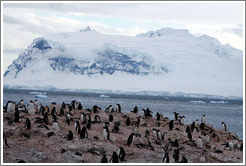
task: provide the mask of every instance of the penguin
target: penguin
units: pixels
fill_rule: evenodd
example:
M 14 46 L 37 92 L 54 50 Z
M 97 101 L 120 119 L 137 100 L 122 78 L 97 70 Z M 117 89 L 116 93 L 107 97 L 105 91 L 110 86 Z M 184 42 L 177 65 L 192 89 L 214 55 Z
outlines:
M 65 121 L 66 124 L 69 125 L 70 125 L 70 120 L 69 116 L 66 116 Z
M 187 135 L 187 137 L 191 142 L 192 140 L 192 135 L 190 131 L 189 131 Z
M 77 109 L 80 110 L 84 109 L 83 108 L 82 104 L 79 102 L 78 103 Z
M 8 101 L 6 105 L 6 112 L 10 112 L 15 111 L 16 103 L 11 101 Z
M 205 137 L 205 143 L 208 143 L 206 144 L 210 143 L 210 137 L 211 136 L 207 135 Z
M 28 117 L 27 116 L 25 123 L 25 128 L 29 130 L 31 129 L 31 123 Z
M 128 127 L 131 123 L 131 121 L 129 117 L 127 116 L 126 120 L 126 124 Z
M 34 105 L 35 110 L 37 110 L 38 104 L 38 102 L 36 98 L 33 103 Z
M 138 113 L 138 107 L 136 105 L 133 110 L 133 111 L 130 112 L 137 113 Z
M 19 112 L 16 108 L 14 115 L 14 121 L 15 123 L 19 122 L 19 116 L 20 118 L 19 113 Z
M 7 142 L 7 138 L 4 132 L 3 134 L 3 146 L 5 147 L 9 147 L 10 149 L 10 147 Z
M 145 137 L 149 137 L 150 133 L 149 134 L 149 130 L 146 129 L 145 133 Z
M 205 123 L 204 124 L 206 123 L 206 116 L 204 114 L 201 119 L 201 123 Z
M 157 138 L 157 131 L 154 127 L 152 130 L 153 130 L 153 136 L 156 141 Z
M 113 120 L 113 114 L 109 114 L 109 122 L 112 122 Z
M 81 128 L 78 120 L 76 120 L 75 125 L 75 131 L 79 134 L 80 134 Z
M 80 133 L 80 137 L 81 139 L 88 138 L 88 134 L 85 126 L 84 126 L 81 131 Z
M 72 100 L 71 103 L 72 109 L 75 110 L 76 108 L 76 100 Z
M 119 124 L 117 123 L 115 123 L 114 128 L 112 130 L 113 133 L 118 133 L 119 131 Z
M 87 119 L 86 128 L 90 130 L 91 128 L 91 120 L 89 119 L 88 121 Z
M 105 110 L 107 113 L 111 113 L 112 109 L 112 105 L 109 105 Z
M 60 126 L 57 120 L 54 120 L 53 124 L 52 125 L 54 129 L 55 127 L 55 130 L 60 130 Z
M 119 158 L 118 154 L 114 151 L 112 156 L 110 160 L 108 161 L 114 163 L 119 163 Z
M 128 138 L 127 143 L 128 146 L 131 146 L 134 140 L 135 134 L 133 133 L 131 133 Z
M 169 123 L 169 130 L 172 130 L 174 126 L 174 121 L 172 119 Z
M 35 114 L 35 112 L 36 112 L 34 103 L 31 99 L 28 105 L 27 104 L 27 109 L 29 114 Z
M 80 119 L 81 124 L 85 124 L 86 122 L 85 113 L 83 112 L 81 112 Z
M 51 125 L 53 124 L 54 120 L 52 115 L 48 115 L 48 124 Z
M 162 135 L 162 140 L 161 138 L 162 141 L 165 140 L 166 136 L 164 136 L 168 133 L 166 132 L 165 131 Z
M 120 104 L 116 104 L 117 106 L 117 110 L 120 114 L 121 112 L 121 108 Z
M 100 109 L 101 111 L 101 108 L 96 105 L 95 104 L 92 108 L 92 112 L 94 113 L 98 113 Z
M 101 161 L 101 163 L 108 163 L 108 159 L 107 158 L 105 150 L 102 158 Z
M 179 113 L 173 112 L 174 116 L 174 118 L 177 122 L 178 118 Z
M 195 127 L 198 128 L 199 126 L 198 118 L 195 122 Z
M 70 129 L 66 137 L 68 141 L 69 140 L 73 140 L 73 134 L 71 130 Z
M 161 117 L 158 111 L 155 116 L 156 116 L 158 121 L 160 121 L 160 117 Z
M 24 105 L 24 100 L 22 98 L 17 105 Z
M 182 159 L 180 163 L 188 163 L 188 161 L 186 157 L 184 156 L 182 156 Z
M 179 161 L 179 152 L 180 154 L 179 149 L 178 147 L 177 149 L 175 149 L 173 153 L 173 157 L 176 163 L 177 162 Z
M 111 141 L 112 142 L 109 137 L 110 137 L 110 133 L 107 125 L 106 124 L 103 128 L 103 135 L 105 139 Z
M 160 126 L 160 122 L 158 121 L 155 123 L 156 127 L 159 127 Z
M 126 161 L 125 158 L 125 150 L 122 146 L 118 147 L 120 148 L 118 152 L 118 154 L 120 161 Z
M 178 140 L 176 138 L 175 141 L 174 141 L 172 146 L 177 147 L 179 146 Z
M 203 130 L 205 129 L 205 123 L 201 123 L 200 125 L 200 129 Z
M 199 136 L 196 141 L 196 144 L 198 148 L 202 148 L 203 147 L 203 143 L 201 137 Z
M 180 125 L 184 125 L 185 116 L 182 116 L 180 121 Z
M 101 121 L 101 119 L 99 115 L 95 115 L 94 117 L 94 121 L 100 123 Z
M 227 128 L 225 123 L 224 122 L 220 123 L 222 124 L 222 129 L 223 131 L 227 131 Z
M 162 140 L 162 135 L 160 130 L 158 129 L 156 130 L 157 134 L 157 138 L 158 140 Z
M 205 153 L 203 150 L 200 157 L 200 162 L 205 163 L 206 162 L 206 158 Z
M 165 163 L 169 163 L 170 157 L 169 159 L 169 155 L 166 151 L 164 154 L 163 152 L 163 160 L 161 160 Z
M 148 109 L 150 108 L 147 108 L 145 112 L 145 116 L 146 118 L 149 117 L 153 117 L 152 114 L 153 112 Z

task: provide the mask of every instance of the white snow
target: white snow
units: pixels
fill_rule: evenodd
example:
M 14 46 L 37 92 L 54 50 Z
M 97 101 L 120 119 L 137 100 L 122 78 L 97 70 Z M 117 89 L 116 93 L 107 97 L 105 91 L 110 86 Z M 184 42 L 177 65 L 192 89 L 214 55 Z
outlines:
M 136 37 L 131 37 L 101 34 L 88 28 L 82 32 L 55 34 L 51 34 L 44 37 L 53 48 L 62 48 L 64 51 L 57 49 L 53 49 L 43 54 L 35 55 L 36 59 L 35 64 L 29 65 L 19 73 L 18 77 L 14 78 L 12 72 L 5 77 L 3 82 L 5 86 L 26 86 L 31 88 L 50 87 L 55 87 L 61 89 L 96 89 L 120 91 L 166 91 L 174 93 L 176 92 L 206 94 L 228 96 L 243 96 L 243 52 L 226 45 L 222 45 L 215 39 L 205 35 L 200 37 L 194 37 L 186 30 L 162 29 L 157 31 L 161 36 L 148 37 L 149 33 L 145 34 L 141 34 Z M 168 70 L 168 74 L 150 74 L 146 76 L 138 76 L 116 71 L 113 75 L 95 75 L 91 76 L 75 74 L 68 72 L 54 71 L 49 64 L 48 58 L 62 56 L 76 59 L 77 60 L 87 60 L 91 62 L 95 59 L 99 58 L 98 52 L 101 52 L 107 49 L 112 49 L 128 55 L 137 61 L 143 59 L 148 63 L 158 66 L 165 66 Z

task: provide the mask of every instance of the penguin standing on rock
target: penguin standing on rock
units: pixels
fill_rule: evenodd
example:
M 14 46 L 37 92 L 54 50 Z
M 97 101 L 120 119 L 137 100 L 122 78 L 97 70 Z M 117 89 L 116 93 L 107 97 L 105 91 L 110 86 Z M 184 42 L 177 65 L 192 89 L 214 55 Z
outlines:
M 25 123 L 25 128 L 29 130 L 31 129 L 31 123 L 28 117 L 27 116 Z
M 78 120 L 76 120 L 75 127 L 75 131 L 79 134 L 81 130 L 81 128 Z
M 81 131 L 80 133 L 80 137 L 81 139 L 88 138 L 88 134 L 85 126 L 84 126 Z
M 113 120 L 113 114 L 110 114 L 109 117 L 109 122 L 112 122 Z
M 168 152 L 164 152 L 166 153 L 163 153 L 163 162 L 165 163 L 169 163 L 169 159 L 170 160 Z
M 129 117 L 127 117 L 126 120 L 126 124 L 128 127 L 131 123 L 131 121 Z
M 18 109 L 16 109 L 14 115 L 14 121 L 15 123 L 19 122 L 19 113 Z
M 128 136 L 127 145 L 130 146 L 131 146 L 134 140 L 134 133 L 131 133 L 129 137 Z
M 198 148 L 202 148 L 203 145 L 201 137 L 199 136 L 196 141 L 197 146 Z
M 117 104 L 117 110 L 120 114 L 121 112 L 121 108 L 120 104 Z
M 172 119 L 169 123 L 169 130 L 172 130 L 174 126 L 174 121 Z
M 119 158 L 118 154 L 114 151 L 112 156 L 110 160 L 108 161 L 114 163 L 119 163 Z
M 222 124 L 222 127 L 223 131 L 227 131 L 227 128 L 225 123 L 224 122 L 220 123 Z
M 126 161 L 125 158 L 125 151 L 123 147 L 122 146 L 118 147 L 120 148 L 118 154 L 120 161 Z
M 108 163 L 108 159 L 107 158 L 105 150 L 102 158 L 101 161 L 101 163 Z
M 106 124 L 103 128 L 103 134 L 104 138 L 112 142 L 109 137 L 110 137 L 110 133 L 107 125 Z
M 67 135 L 67 140 L 73 140 L 73 134 L 71 130 L 70 129 Z

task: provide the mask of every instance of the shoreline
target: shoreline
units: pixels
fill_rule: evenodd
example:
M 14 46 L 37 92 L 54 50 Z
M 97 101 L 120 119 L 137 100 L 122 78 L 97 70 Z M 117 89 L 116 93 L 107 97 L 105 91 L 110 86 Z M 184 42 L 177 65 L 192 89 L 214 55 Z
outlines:
M 80 110 L 75 109 L 71 111 L 73 120 L 70 125 L 65 124 L 65 116 L 57 116 L 57 120 L 60 126 L 60 131 L 51 125 L 47 125 L 50 130 L 43 128 L 37 128 L 41 124 L 34 123 L 36 117 L 43 117 L 42 115 L 36 114 L 30 115 L 23 112 L 20 116 L 20 123 L 8 124 L 6 118 L 3 119 L 3 131 L 6 135 L 8 140 L 8 145 L 12 148 L 4 147 L 3 150 L 3 163 L 15 163 L 21 160 L 30 163 L 75 163 L 79 162 L 92 163 L 100 163 L 104 150 L 108 159 L 111 158 L 113 151 L 118 151 L 120 146 L 124 147 L 126 152 L 125 163 L 162 163 L 163 159 L 164 147 L 170 142 L 169 138 L 174 141 L 176 139 L 178 140 L 180 149 L 179 163 L 184 155 L 187 158 L 189 163 L 201 163 L 200 158 L 204 150 L 205 151 L 206 159 L 205 163 L 221 163 L 225 162 L 232 163 L 239 163 L 243 162 L 243 152 L 235 148 L 231 150 L 227 150 L 223 144 L 234 141 L 240 143 L 240 140 L 230 139 L 228 137 L 228 132 L 213 128 L 210 124 L 205 125 L 206 130 L 192 133 L 192 138 L 195 143 L 199 136 L 204 137 L 200 134 L 203 132 L 210 136 L 210 142 L 205 144 L 200 148 L 187 138 L 186 129 L 188 125 L 181 125 L 175 120 L 173 129 L 169 131 L 168 124 L 173 118 L 167 119 L 163 118 L 159 120 L 160 126 L 156 126 L 156 117 L 141 118 L 141 124 L 147 124 L 147 126 L 138 125 L 140 126 L 134 131 L 142 136 L 135 137 L 133 144 L 130 146 L 126 146 L 128 136 L 131 134 L 135 127 L 134 122 L 136 122 L 141 111 L 139 110 L 138 114 L 128 112 L 117 113 L 119 112 L 113 112 L 114 121 L 109 122 L 109 114 L 102 110 L 97 113 L 94 113 L 84 109 Z M 81 139 L 78 133 L 76 133 L 74 127 L 76 120 L 80 120 L 81 111 L 90 115 L 93 120 L 95 115 L 100 116 L 102 123 L 91 123 L 91 129 L 87 129 L 88 135 L 88 139 Z M 160 130 L 162 133 L 167 132 L 166 137 L 162 140 L 156 141 L 152 131 L 154 128 Z M 102 122 L 108 122 L 111 142 L 103 137 L 103 126 Z M 144 142 L 145 130 L 149 130 L 150 135 L 149 140 L 154 150 L 151 150 Z M 29 130 L 25 129 L 24 127 L 26 116 L 31 120 L 31 129 Z M 121 121 L 119 133 L 112 133 L 115 124 L 113 123 Z M 71 141 L 67 141 L 66 136 L 69 130 L 71 130 L 75 138 Z M 174 163 L 173 152 L 178 147 L 172 147 L 172 150 L 169 152 L 170 162 Z M 54 106 L 56 109 L 58 115 L 60 112 L 61 105 L 49 105 L 51 111 Z M 219 141 L 215 138 L 212 137 L 211 129 L 220 137 Z M 3 113 L 3 117 L 13 117 L 13 112 Z M 130 117 L 132 124 L 129 126 L 126 125 L 126 120 L 127 116 Z M 222 151 L 222 153 L 216 153 L 210 148 L 213 144 L 216 148 L 216 150 Z M 47 132 L 54 132 L 53 136 L 47 138 Z M 140 148 L 135 144 L 140 144 L 140 143 L 146 145 Z M 23 137 L 23 134 L 29 134 L 30 138 Z M 61 153 L 61 149 L 65 149 L 65 152 Z M 99 140 L 92 139 L 96 136 Z M 85 125 L 84 124 L 80 124 L 81 128 Z M 158 141 L 161 145 L 157 144 Z M 77 154 L 83 154 L 81 156 Z

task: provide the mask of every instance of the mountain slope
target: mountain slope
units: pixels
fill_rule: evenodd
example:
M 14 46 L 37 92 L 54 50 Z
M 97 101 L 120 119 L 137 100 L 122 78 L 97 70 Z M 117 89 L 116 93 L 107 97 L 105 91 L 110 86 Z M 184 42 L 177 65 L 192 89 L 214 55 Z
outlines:
M 195 93 L 242 96 L 243 82 L 243 52 L 228 45 L 221 45 L 217 39 L 205 35 L 198 37 L 192 36 L 187 30 L 164 28 L 156 31 L 152 31 L 132 37 L 100 34 L 88 27 L 79 32 L 56 34 L 52 34 L 35 39 L 31 45 L 23 52 L 19 56 L 8 68 L 4 75 L 4 87 L 14 87 L 19 86 L 33 88 L 55 87 L 61 89 L 101 89 L 131 91 L 140 91 L 144 90 Z

